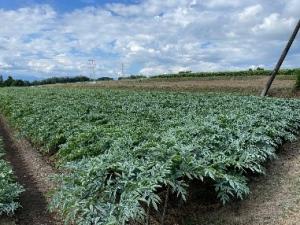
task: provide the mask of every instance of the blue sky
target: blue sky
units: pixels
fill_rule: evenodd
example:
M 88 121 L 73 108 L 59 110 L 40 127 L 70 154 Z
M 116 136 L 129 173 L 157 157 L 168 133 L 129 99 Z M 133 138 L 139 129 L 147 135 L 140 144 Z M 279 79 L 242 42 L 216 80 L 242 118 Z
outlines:
M 86 7 L 93 6 L 100 7 L 109 3 L 114 3 L 131 4 L 135 4 L 139 2 L 138 0 L 0 0 L 0 8 L 8 10 L 12 10 L 24 7 L 33 7 L 38 4 L 43 5 L 41 4 L 45 4 L 49 5 L 59 12 L 67 12 Z
M 203 71 L 238 70 L 259 67 L 272 68 L 284 46 L 300 15 L 300 0 L 294 0 L 183 0 L 116 0 L 112 1 L 82 0 L 0 0 L 0 73 L 6 75 L 10 74 L 28 79 L 44 78 L 56 76 L 90 75 L 92 70 L 88 62 L 93 58 L 96 62 L 96 77 L 105 76 L 116 77 L 121 76 L 121 69 L 123 63 L 125 75 L 136 74 L 142 74 L 149 75 L 182 71 L 184 70 Z M 299 59 L 300 55 L 300 41 L 298 36 L 283 66 L 288 67 L 300 67 Z

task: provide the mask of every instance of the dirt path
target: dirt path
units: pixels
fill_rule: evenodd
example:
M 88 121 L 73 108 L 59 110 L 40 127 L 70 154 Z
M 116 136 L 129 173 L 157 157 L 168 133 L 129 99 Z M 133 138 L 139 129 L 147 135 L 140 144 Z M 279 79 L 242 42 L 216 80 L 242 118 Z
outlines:
M 54 173 L 52 169 L 42 158 L 36 150 L 32 148 L 28 142 L 24 140 L 18 140 L 14 138 L 13 133 L 2 116 L 0 118 L 0 135 L 3 139 L 6 152 L 6 158 L 11 164 L 19 183 L 23 185 L 26 190 L 21 196 L 20 200 L 21 202 L 22 208 L 17 211 L 15 218 L 15 224 L 20 225 L 56 225 L 61 224 L 55 216 L 55 215 L 49 213 L 47 209 L 48 202 L 49 200 L 45 197 L 47 193 L 54 185 L 49 179 L 49 175 L 53 175 Z M 4 222 L 0 221 L 0 224 L 4 224 Z M 13 224 L 11 221 L 7 224 Z
M 269 162 L 266 166 L 266 175 L 253 177 L 250 183 L 250 187 L 251 193 L 248 198 L 242 201 L 236 201 L 223 207 L 218 204 L 208 204 L 199 199 L 195 198 L 179 210 L 177 209 L 169 209 L 169 225 L 179 224 L 180 225 L 300 225 L 300 138 L 295 142 L 284 145 L 278 153 L 278 158 Z

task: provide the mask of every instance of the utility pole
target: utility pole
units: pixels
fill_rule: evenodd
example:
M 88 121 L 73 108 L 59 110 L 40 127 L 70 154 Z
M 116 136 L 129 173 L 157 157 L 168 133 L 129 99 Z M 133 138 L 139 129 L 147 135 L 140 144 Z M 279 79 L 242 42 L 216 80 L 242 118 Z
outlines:
M 92 74 L 91 79 L 95 79 L 95 72 L 96 64 L 96 60 L 92 59 L 90 59 L 88 60 L 89 64 L 89 65 L 92 71 Z
M 271 86 L 273 81 L 279 70 L 290 48 L 292 44 L 295 39 L 300 28 L 300 18 L 290 38 L 277 63 L 273 71 L 272 72 L 270 77 L 266 85 L 261 94 L 261 96 L 266 96 Z

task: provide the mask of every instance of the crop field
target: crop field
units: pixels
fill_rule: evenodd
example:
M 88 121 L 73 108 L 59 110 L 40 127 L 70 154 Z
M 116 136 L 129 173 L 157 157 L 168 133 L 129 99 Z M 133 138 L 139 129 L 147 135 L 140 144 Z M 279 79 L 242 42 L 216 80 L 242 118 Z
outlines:
M 268 76 L 270 75 L 272 71 L 270 70 L 266 70 L 262 68 L 256 68 L 258 69 L 253 69 L 237 71 L 222 71 L 206 72 L 202 72 L 182 71 L 177 73 L 173 73 L 169 74 L 168 73 L 151 76 L 151 79 L 164 78 L 168 79 L 179 78 L 197 78 L 218 77 L 247 77 L 264 76 Z M 285 69 L 279 70 L 279 74 L 281 75 L 288 76 L 293 76 L 299 73 L 300 69 L 299 68 L 296 68 L 292 69 Z M 125 76 L 120 77 L 119 80 L 138 79 L 142 78 L 146 78 L 146 76 L 140 75 L 130 75 L 132 76 L 123 77 Z
M 260 95 L 261 91 L 267 81 L 268 77 L 266 76 L 256 76 L 223 76 L 201 77 L 174 77 L 166 78 L 168 77 L 143 79 L 126 79 L 115 81 L 98 81 L 95 83 L 80 83 L 58 84 L 50 85 L 52 86 L 80 88 L 103 88 L 114 89 L 137 90 L 147 90 L 170 91 L 202 92 L 233 93 L 247 95 Z M 294 90 L 295 84 L 296 76 L 290 75 L 279 75 L 274 82 L 269 93 L 271 96 L 284 97 L 294 97 L 300 94 Z
M 0 110 L 17 130 L 45 154 L 52 155 L 60 173 L 55 179 L 59 184 L 52 194 L 51 209 L 60 211 L 65 221 L 80 224 L 124 224 L 131 221 L 149 223 L 149 212 L 159 211 L 164 219 L 170 194 L 179 201 L 188 199 L 190 182 L 195 180 L 212 183 L 217 197 L 221 203 L 225 204 L 233 199 L 242 199 L 249 195 L 248 176 L 254 173 L 268 173 L 263 166 L 266 161 L 275 157 L 277 147 L 286 141 L 294 140 L 300 126 L 300 101 L 291 99 L 265 98 L 251 96 L 223 95 L 211 93 L 202 94 L 171 92 L 95 89 L 55 88 L 1 88 L 0 93 Z
M 0 216 L 3 215 L 10 215 L 14 214 L 16 210 L 20 207 L 20 205 L 18 201 L 19 196 L 23 191 L 23 190 L 22 186 L 18 184 L 15 180 L 11 166 L 3 159 L 2 159 L 4 155 L 3 144 L 2 139 L 0 139 Z

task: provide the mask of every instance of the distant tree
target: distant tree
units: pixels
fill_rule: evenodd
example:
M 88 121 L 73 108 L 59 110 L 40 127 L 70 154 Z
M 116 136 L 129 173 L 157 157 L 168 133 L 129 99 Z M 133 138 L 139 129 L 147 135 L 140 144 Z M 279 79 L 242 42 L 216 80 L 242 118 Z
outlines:
M 102 81 L 113 80 L 113 78 L 107 77 L 101 77 L 96 79 L 98 80 L 96 81 Z
M 22 80 L 14 80 L 11 85 L 12 86 L 17 86 L 22 87 L 20 86 L 25 86 L 25 82 Z
M 182 71 L 178 72 L 178 74 L 189 74 L 193 72 L 191 71 Z
M 89 81 L 91 80 L 87 77 L 83 76 L 76 76 L 74 77 L 53 77 L 38 81 L 34 81 L 30 84 L 33 85 L 43 85 L 50 84 L 63 83 L 67 83 L 82 82 Z
M 119 77 L 118 80 L 123 80 L 138 79 L 143 79 L 147 78 L 147 76 L 141 75 L 131 75 L 127 77 Z
M 1 74 L 0 76 L 0 87 L 3 86 L 3 81 L 4 83 L 3 79 L 3 76 Z
M 23 81 L 24 82 L 24 86 L 31 86 L 31 85 L 30 81 L 25 81 L 27 80 Z
M 4 81 L 3 85 L 4 83 L 4 86 L 12 86 L 15 80 L 11 77 L 13 76 L 8 76 L 8 78 Z

